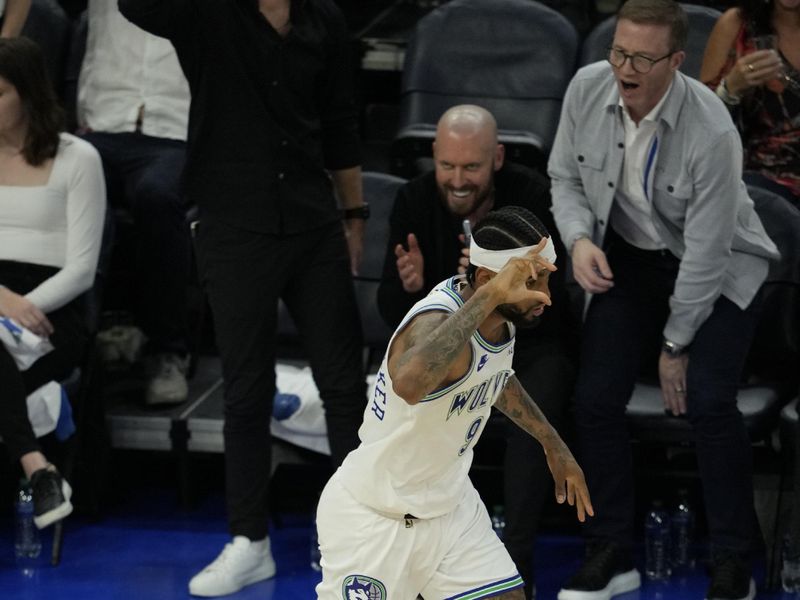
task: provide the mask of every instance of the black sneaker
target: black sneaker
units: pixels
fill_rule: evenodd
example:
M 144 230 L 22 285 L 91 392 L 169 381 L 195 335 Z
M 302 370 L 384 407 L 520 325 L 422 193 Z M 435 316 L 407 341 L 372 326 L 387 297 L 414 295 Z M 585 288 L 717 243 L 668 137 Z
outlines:
M 755 584 L 750 575 L 750 570 L 745 561 L 736 555 L 722 555 L 713 559 L 711 582 L 705 600 L 751 600 L 755 598 L 756 592 Z
M 70 502 L 72 491 L 70 486 L 52 466 L 34 472 L 30 478 L 34 507 L 34 523 L 40 529 L 44 528 L 57 521 L 69 515 L 74 508 Z
M 641 578 L 639 573 L 634 567 L 629 553 L 622 551 L 616 543 L 610 542 L 602 542 L 591 546 L 587 550 L 587 556 L 582 566 L 577 573 L 572 576 L 558 594 L 558 600 L 609 600 L 613 597 L 639 588 L 641 584 Z

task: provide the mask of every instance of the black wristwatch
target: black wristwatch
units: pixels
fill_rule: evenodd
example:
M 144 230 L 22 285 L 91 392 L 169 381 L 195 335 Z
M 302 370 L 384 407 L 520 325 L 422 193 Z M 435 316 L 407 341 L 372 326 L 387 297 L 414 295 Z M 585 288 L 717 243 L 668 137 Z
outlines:
M 662 345 L 662 352 L 673 358 L 679 357 L 686 353 L 688 346 L 684 346 L 671 341 L 664 338 Z
M 369 205 L 366 203 L 359 207 L 343 209 L 341 211 L 343 219 L 368 219 L 370 215 Z

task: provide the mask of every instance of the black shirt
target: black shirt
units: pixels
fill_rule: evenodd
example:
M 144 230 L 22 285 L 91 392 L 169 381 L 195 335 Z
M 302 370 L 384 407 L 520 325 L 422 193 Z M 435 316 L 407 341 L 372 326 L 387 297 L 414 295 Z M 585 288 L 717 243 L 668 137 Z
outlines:
M 381 283 L 378 292 L 378 309 L 389 326 L 396 327 L 414 303 L 423 298 L 436 284 L 456 274 L 463 244 L 459 240 L 463 218 L 454 215 L 447 209 L 439 195 L 433 170 L 409 182 L 399 190 L 390 217 L 390 230 Z M 556 263 L 558 270 L 550 275 L 549 284 L 553 305 L 546 308 L 537 328 L 517 330 L 519 340 L 533 336 L 538 339 L 572 335 L 572 327 L 567 324 L 570 314 L 564 280 L 565 250 L 557 231 L 550 209 L 551 203 L 548 180 L 541 174 L 520 165 L 506 163 L 495 175 L 495 196 L 493 209 L 514 205 L 526 208 L 538 217 L 552 236 L 558 257 Z M 407 249 L 407 233 L 415 233 L 424 259 L 424 285 L 420 292 L 411 295 L 404 290 L 396 268 L 395 246 L 400 242 Z
M 339 219 L 327 169 L 344 169 L 360 165 L 357 115 L 353 100 L 349 36 L 343 16 L 331 0 L 293 0 L 291 7 L 292 30 L 282 38 L 259 11 L 257 0 L 119 0 L 120 11 L 137 26 L 172 41 L 192 92 L 185 177 L 189 199 L 199 205 L 202 214 L 250 230 L 273 234 L 289 234 L 313 229 Z

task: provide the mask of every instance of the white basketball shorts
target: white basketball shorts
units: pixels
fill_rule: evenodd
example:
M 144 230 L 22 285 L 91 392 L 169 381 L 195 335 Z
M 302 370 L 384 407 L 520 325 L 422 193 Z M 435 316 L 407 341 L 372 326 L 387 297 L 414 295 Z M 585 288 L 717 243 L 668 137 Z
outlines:
M 504 546 L 492 529 L 488 513 L 476 490 L 470 484 L 458 505 L 448 514 L 430 520 L 391 518 L 377 513 L 356 501 L 345 489 L 334 474 L 322 493 L 317 512 L 317 526 L 322 558 L 323 579 L 316 589 L 319 600 L 416 600 L 419 594 L 426 600 L 476 600 L 493 597 L 524 584 Z

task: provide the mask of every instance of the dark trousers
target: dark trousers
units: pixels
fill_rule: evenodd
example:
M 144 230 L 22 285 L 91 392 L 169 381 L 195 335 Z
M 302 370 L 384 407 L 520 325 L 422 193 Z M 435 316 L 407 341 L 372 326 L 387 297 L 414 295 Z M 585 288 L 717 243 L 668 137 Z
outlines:
M 362 332 L 349 269 L 349 259 L 342 226 L 339 222 L 309 232 L 288 236 L 276 236 L 240 230 L 214 220 L 201 220 L 197 239 L 200 272 L 213 314 L 225 385 L 225 419 L 224 430 L 227 507 L 230 533 L 260 540 L 267 535 L 268 489 L 271 462 L 270 423 L 275 386 L 277 303 L 282 298 L 300 332 L 325 409 L 327 427 L 334 466 L 338 466 L 347 454 L 359 444 L 358 433 L 366 403 L 366 388 L 362 362 Z
M 55 331 L 49 338 L 55 349 L 44 355 L 24 371 L 20 371 L 12 357 L 0 342 L 0 381 L 2 385 L 0 392 L 0 433 L 9 450 L 12 459 L 17 462 L 24 454 L 41 450 L 28 419 L 26 397 L 44 384 L 66 378 L 76 366 L 83 355 L 88 336 L 82 306 L 82 299 L 77 299 L 47 315 Z M 8 261 L 0 261 L 0 279 L 5 287 L 18 294 L 26 294 L 60 269 L 51 267 Z
M 613 235 L 607 253 L 615 283 L 611 291 L 593 296 L 585 321 L 575 406 L 579 455 L 587 480 L 596 516 L 588 520 L 585 530 L 590 538 L 613 540 L 629 548 L 633 541 L 634 489 L 632 458 L 624 412 L 645 356 L 656 356 L 669 310 L 668 304 L 680 262 L 669 253 L 640 251 Z M 689 349 L 687 377 L 687 417 L 692 427 L 712 545 L 716 551 L 728 551 L 743 555 L 750 551 L 754 528 L 751 449 L 746 429 L 736 405 L 737 387 L 757 320 L 757 300 L 743 311 L 726 298 L 720 297 L 714 305 L 712 313 L 700 327 Z
M 191 244 L 181 183 L 181 179 L 185 158 L 185 142 L 147 136 L 140 133 L 115 133 L 89 132 L 82 136 L 96 147 L 102 158 L 110 203 L 117 208 L 124 208 L 131 213 L 136 231 L 135 284 L 135 310 L 138 323 L 147 336 L 149 352 L 171 352 L 183 355 L 187 350 L 187 299 L 186 292 L 190 277 L 191 259 Z
M 532 564 L 533 556 L 533 546 L 545 502 L 554 498 L 554 484 L 541 446 L 538 441 L 509 420 L 504 465 L 504 492 L 506 525 L 504 535 L 504 543 L 525 583 L 526 597 L 530 598 L 534 581 Z M 575 381 L 575 366 L 567 351 L 560 342 L 548 340 L 538 341 L 520 339 L 515 347 L 514 367 L 517 378 L 553 426 L 563 436 L 563 428 Z

